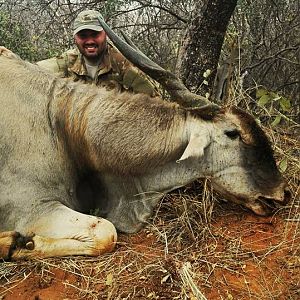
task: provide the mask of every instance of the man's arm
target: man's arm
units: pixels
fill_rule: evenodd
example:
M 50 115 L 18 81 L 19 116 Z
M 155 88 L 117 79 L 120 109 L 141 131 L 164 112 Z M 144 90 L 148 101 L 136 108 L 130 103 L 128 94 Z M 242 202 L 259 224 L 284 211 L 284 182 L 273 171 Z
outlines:
M 158 87 L 141 71 L 137 68 L 132 65 L 131 66 L 126 69 L 125 69 L 123 77 L 123 86 L 131 90 L 135 93 L 142 93 L 147 94 L 151 96 L 158 96 L 159 94 Z

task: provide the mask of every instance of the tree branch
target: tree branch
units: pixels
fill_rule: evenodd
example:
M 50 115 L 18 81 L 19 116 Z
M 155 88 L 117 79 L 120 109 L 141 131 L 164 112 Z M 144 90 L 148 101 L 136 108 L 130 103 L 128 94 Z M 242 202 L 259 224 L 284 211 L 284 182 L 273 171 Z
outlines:
M 180 16 L 173 11 L 169 9 L 168 9 L 165 7 L 159 5 L 155 5 L 150 3 L 147 3 L 143 1 L 139 0 L 133 0 L 135 1 L 142 5 L 144 7 L 150 7 L 157 8 L 168 13 L 176 18 L 181 21 L 185 23 L 188 23 L 188 20 Z

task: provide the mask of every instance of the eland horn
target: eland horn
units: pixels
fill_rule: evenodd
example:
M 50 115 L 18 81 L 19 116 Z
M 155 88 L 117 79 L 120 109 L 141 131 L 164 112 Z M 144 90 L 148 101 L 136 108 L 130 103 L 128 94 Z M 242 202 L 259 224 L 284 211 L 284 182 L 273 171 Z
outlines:
M 191 92 L 187 88 L 174 74 L 166 70 L 154 62 L 150 59 L 144 54 L 135 46 L 129 44 L 118 36 L 107 24 L 102 18 L 99 18 L 99 22 L 107 34 L 114 44 L 123 55 L 137 67 L 143 71 L 146 74 L 159 83 L 167 91 L 171 98 L 171 100 L 176 102 L 185 107 L 200 107 L 208 105 L 211 106 L 216 104 L 212 104 L 209 100 L 204 97 Z

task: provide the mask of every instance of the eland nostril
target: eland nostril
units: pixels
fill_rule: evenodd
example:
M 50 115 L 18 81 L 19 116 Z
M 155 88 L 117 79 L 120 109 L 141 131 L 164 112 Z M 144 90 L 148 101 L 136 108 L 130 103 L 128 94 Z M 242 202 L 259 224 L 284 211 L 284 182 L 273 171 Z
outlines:
M 287 187 L 285 187 L 284 191 L 284 195 L 283 204 L 286 205 L 291 199 L 292 195 L 290 189 Z

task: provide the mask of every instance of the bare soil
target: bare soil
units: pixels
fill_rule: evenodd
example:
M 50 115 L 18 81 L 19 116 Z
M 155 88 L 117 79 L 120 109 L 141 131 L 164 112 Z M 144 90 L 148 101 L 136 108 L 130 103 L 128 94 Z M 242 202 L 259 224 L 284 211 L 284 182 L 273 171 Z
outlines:
M 282 213 L 272 217 L 258 217 L 230 204 L 222 203 L 215 208 L 211 223 L 204 226 L 198 232 L 204 229 L 203 237 L 195 235 L 196 228 L 173 233 L 166 223 L 171 221 L 174 212 L 170 212 L 172 195 L 161 206 L 158 214 L 152 224 L 137 234 L 129 235 L 120 235 L 116 250 L 99 258 L 79 257 L 39 260 L 32 262 L 2 263 L 0 300 L 17 300 L 38 299 L 42 300 L 77 299 L 271 299 L 300 299 L 300 256 L 299 219 L 290 219 L 288 214 Z M 180 217 L 176 218 L 177 225 L 182 231 Z

